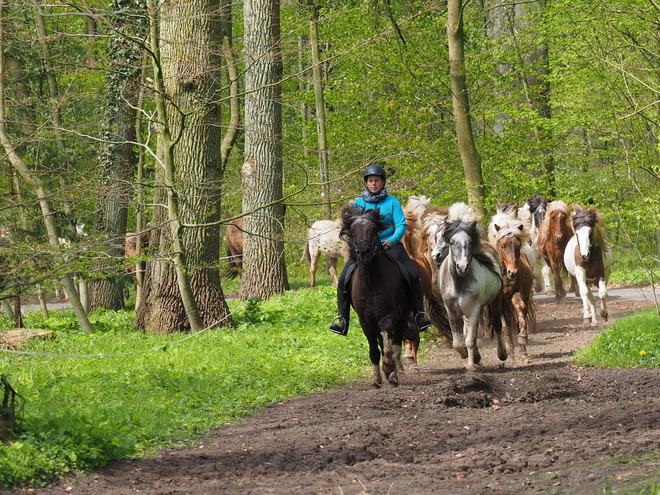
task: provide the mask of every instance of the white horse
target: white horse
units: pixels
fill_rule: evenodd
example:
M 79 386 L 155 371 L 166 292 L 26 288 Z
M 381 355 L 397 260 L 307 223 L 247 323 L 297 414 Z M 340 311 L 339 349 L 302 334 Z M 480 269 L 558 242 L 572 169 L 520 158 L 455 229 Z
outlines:
M 608 318 L 608 312 L 606 304 L 607 296 L 607 285 L 612 264 L 613 256 L 611 248 L 606 239 L 604 222 L 600 211 L 595 208 L 584 209 L 578 205 L 574 205 L 573 222 L 575 234 L 569 241 L 564 252 L 564 262 L 568 271 L 577 281 L 579 293 L 583 302 L 583 317 L 585 323 L 589 322 L 593 326 L 597 326 L 597 320 L 595 308 L 595 300 L 589 284 L 597 285 L 599 290 L 600 314 L 605 322 Z
M 438 285 L 447 310 L 453 338 L 452 346 L 464 358 L 468 359 L 467 370 L 475 370 L 481 359 L 477 345 L 477 334 L 483 308 L 489 307 L 491 329 L 495 332 L 498 342 L 498 358 L 502 361 L 507 360 L 507 352 L 502 334 L 501 310 L 503 293 L 502 289 L 501 268 L 494 248 L 487 243 L 481 241 L 475 222 L 468 223 L 460 220 L 455 220 L 444 225 L 442 237 L 449 249 L 438 271 Z M 435 252 L 438 257 L 442 256 L 442 247 L 436 244 Z
M 339 237 L 341 227 L 339 221 L 321 220 L 314 223 L 308 231 L 308 235 L 303 254 L 304 258 L 310 265 L 310 269 L 311 287 L 315 287 L 316 281 L 316 273 L 321 255 L 325 254 L 329 264 L 329 271 L 334 283 L 335 287 L 338 285 L 337 270 L 337 263 L 339 258 L 347 259 L 345 251 L 345 244 Z

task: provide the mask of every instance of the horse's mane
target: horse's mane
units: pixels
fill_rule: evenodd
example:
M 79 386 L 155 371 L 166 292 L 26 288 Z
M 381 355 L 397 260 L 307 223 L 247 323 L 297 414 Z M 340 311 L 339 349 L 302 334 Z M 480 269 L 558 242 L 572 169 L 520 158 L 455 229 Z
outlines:
M 529 209 L 534 218 L 535 223 L 538 229 L 542 223 L 546 213 L 548 203 L 551 201 L 544 199 L 538 192 L 536 195 L 529 197 L 526 203 L 529 207 Z
M 514 206 L 506 206 L 502 209 L 498 206 L 497 213 L 492 218 L 488 228 L 488 239 L 491 244 L 495 245 L 498 239 L 511 235 L 515 236 L 523 242 L 527 241 L 530 235 L 527 227 L 523 221 L 518 215 L 518 210 L 517 205 L 508 203 Z
M 425 239 L 428 234 L 422 227 L 418 212 L 412 206 L 411 208 L 410 203 L 404 207 L 404 212 L 406 220 L 406 232 L 402 241 L 406 250 L 409 254 L 412 257 L 420 251 Z
M 378 208 L 367 210 L 360 208 L 349 203 L 342 208 L 340 216 L 341 222 L 341 228 L 339 238 L 349 243 L 352 243 L 352 228 L 356 220 L 365 219 L 374 223 L 378 232 L 384 231 L 387 227 L 383 222 L 383 218 L 380 214 L 380 209 Z
M 487 243 L 482 243 L 481 237 L 476 220 L 471 222 L 467 222 L 460 220 L 453 220 L 448 222 L 442 235 L 445 242 L 449 243 L 451 239 L 457 232 L 462 231 L 466 233 L 471 238 L 473 249 L 472 256 L 489 269 L 501 276 L 501 270 L 497 263 L 495 256 L 498 256 L 493 253 L 493 247 Z
M 431 199 L 426 197 L 425 195 L 417 196 L 413 195 L 409 196 L 406 208 L 412 211 L 420 218 L 431 208 Z
M 559 211 L 565 214 L 567 219 L 570 220 L 571 218 L 571 211 L 569 206 L 563 201 L 559 200 L 555 200 L 547 204 L 547 212 L 543 221 L 539 228 L 539 237 L 544 240 L 550 233 L 550 219 L 553 212 Z
M 455 203 L 450 206 L 448 213 L 448 219 L 451 221 L 458 220 L 469 223 L 480 220 L 479 219 L 474 212 L 471 207 L 466 204 L 461 202 L 462 203 Z
M 601 247 L 607 245 L 606 231 L 606 227 L 600 211 L 593 207 L 586 209 L 574 203 L 573 223 L 574 229 L 577 230 L 582 227 L 587 226 L 592 228 L 595 244 Z

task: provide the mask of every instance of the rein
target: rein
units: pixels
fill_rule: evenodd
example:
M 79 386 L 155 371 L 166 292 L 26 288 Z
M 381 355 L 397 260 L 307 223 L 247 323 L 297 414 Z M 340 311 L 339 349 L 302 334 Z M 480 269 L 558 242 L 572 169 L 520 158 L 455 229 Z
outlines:
M 374 256 L 382 252 L 383 252 L 382 245 L 379 240 L 377 236 L 375 241 L 370 243 L 367 239 L 362 239 L 356 243 L 352 242 L 352 248 L 355 254 L 359 255 L 358 247 L 362 244 L 367 244 L 370 248 L 371 252 Z

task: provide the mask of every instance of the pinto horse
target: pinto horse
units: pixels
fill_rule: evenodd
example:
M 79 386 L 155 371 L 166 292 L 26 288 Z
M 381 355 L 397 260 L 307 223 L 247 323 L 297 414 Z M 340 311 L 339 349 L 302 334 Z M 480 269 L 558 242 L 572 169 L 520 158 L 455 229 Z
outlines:
M 493 217 L 489 226 L 489 240 L 496 249 L 502 262 L 503 302 L 503 312 L 506 328 L 504 335 L 507 351 L 513 355 L 514 348 L 512 336 L 516 334 L 521 356 L 526 359 L 527 355 L 526 347 L 529 333 L 535 329 L 536 324 L 535 309 L 533 297 L 534 275 L 527 258 L 522 255 L 521 248 L 527 245 L 529 234 L 523 221 L 517 215 L 515 210 L 511 210 L 507 213 L 498 213 Z
M 339 258 L 347 259 L 344 250 L 344 243 L 339 237 L 341 226 L 339 220 L 335 221 L 327 220 L 322 220 L 314 222 L 309 230 L 303 253 L 304 258 L 310 266 L 310 286 L 315 288 L 316 282 L 316 274 L 321 255 L 325 254 L 329 264 L 329 272 L 333 280 L 335 287 L 338 285 L 337 270 L 337 263 Z
M 556 302 L 560 300 L 566 295 L 563 279 L 568 273 L 564 261 L 564 253 L 567 245 L 574 233 L 572 223 L 570 207 L 565 202 L 558 200 L 548 203 L 546 215 L 540 227 L 539 231 L 538 244 L 541 250 L 542 256 L 552 272 L 554 280 L 554 289 Z M 571 283 L 572 288 L 575 284 Z
M 599 286 L 600 314 L 605 322 L 608 318 L 608 312 L 606 304 L 607 296 L 607 285 L 613 258 L 612 251 L 606 239 L 605 226 L 601 212 L 594 207 L 586 209 L 574 204 L 573 223 L 575 234 L 568 243 L 564 255 L 564 263 L 569 273 L 576 279 L 583 304 L 583 315 L 585 323 L 589 322 L 593 326 L 597 325 L 595 302 L 590 285 Z
M 400 367 L 401 348 L 404 332 L 408 328 L 415 328 L 412 303 L 406 292 L 406 282 L 394 262 L 383 251 L 378 233 L 386 228 L 380 217 L 380 209 L 365 210 L 348 204 L 342 209 L 340 238 L 347 242 L 350 248 L 350 257 L 356 260 L 355 270 L 349 281 L 352 304 L 369 345 L 370 360 L 373 366 L 372 388 L 380 388 L 382 383 L 380 361 L 382 353 L 382 371 L 387 381 L 393 386 L 398 386 L 398 376 L 397 371 Z
M 545 217 L 549 200 L 543 198 L 539 193 L 528 198 L 526 202 L 519 211 L 519 216 L 524 220 L 529 215 L 529 220 L 530 244 L 537 261 L 536 265 L 532 267 L 534 272 L 535 282 L 535 290 L 538 292 L 545 291 L 546 295 L 552 292 L 550 281 L 551 269 L 544 259 L 538 241 L 540 227 Z M 539 261 L 541 266 L 539 271 Z
M 456 220 L 444 225 L 443 240 L 449 247 L 448 253 L 440 266 L 438 273 L 438 284 L 447 310 L 453 338 L 452 347 L 467 361 L 467 370 L 475 370 L 481 359 L 477 344 L 477 333 L 483 308 L 488 307 L 490 314 L 491 330 L 495 332 L 498 342 L 498 358 L 502 361 L 507 360 L 507 352 L 502 333 L 501 311 L 503 294 L 502 290 L 501 269 L 493 248 L 488 243 L 482 242 L 475 222 L 468 223 L 460 220 Z

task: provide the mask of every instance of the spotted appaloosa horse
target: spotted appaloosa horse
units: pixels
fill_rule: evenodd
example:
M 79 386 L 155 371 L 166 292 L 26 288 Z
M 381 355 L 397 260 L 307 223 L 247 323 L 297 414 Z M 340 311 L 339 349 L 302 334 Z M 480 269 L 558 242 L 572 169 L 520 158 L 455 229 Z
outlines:
M 512 337 L 517 334 L 517 340 L 522 358 L 527 358 L 527 348 L 528 335 L 536 328 L 536 320 L 533 293 L 534 276 L 527 258 L 521 254 L 521 247 L 526 246 L 529 234 L 523 220 L 517 217 L 517 208 L 505 213 L 501 212 L 493 216 L 489 228 L 489 240 L 497 250 L 502 264 L 503 302 L 503 311 L 505 327 L 503 331 L 507 350 L 513 357 L 514 346 Z
M 605 225 L 600 211 L 595 208 L 586 209 L 578 205 L 574 205 L 573 222 L 575 234 L 568 243 L 564 255 L 564 262 L 568 271 L 576 280 L 583 303 L 583 316 L 585 323 L 589 322 L 593 326 L 597 325 L 595 302 L 590 285 L 597 286 L 599 290 L 600 314 L 605 322 L 608 318 L 608 312 L 606 304 L 607 296 L 607 286 L 613 257 L 611 248 L 606 240 Z
M 565 297 L 566 293 L 564 286 L 564 279 L 568 274 L 564 261 L 564 254 L 567 244 L 574 233 L 572 224 L 571 211 L 568 205 L 564 202 L 559 200 L 548 203 L 546 215 L 540 227 L 538 243 L 545 261 L 551 269 L 554 280 L 554 285 L 555 299 L 558 301 Z
M 303 253 L 303 257 L 310 266 L 310 286 L 315 288 L 316 282 L 316 273 L 318 268 L 318 264 L 322 254 L 325 254 L 329 264 L 329 272 L 333 280 L 335 287 L 338 285 L 337 270 L 338 259 L 342 258 L 346 259 L 345 248 L 345 243 L 340 239 L 339 235 L 341 228 L 340 221 L 321 220 L 313 223 L 308 232 L 307 239 Z

